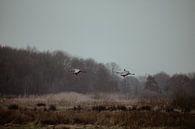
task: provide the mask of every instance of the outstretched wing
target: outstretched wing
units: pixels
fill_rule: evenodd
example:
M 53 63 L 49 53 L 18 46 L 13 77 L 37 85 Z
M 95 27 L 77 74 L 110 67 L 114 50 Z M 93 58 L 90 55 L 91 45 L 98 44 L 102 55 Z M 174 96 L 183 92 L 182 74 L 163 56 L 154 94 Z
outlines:
M 135 75 L 135 73 L 130 73 L 130 75 Z

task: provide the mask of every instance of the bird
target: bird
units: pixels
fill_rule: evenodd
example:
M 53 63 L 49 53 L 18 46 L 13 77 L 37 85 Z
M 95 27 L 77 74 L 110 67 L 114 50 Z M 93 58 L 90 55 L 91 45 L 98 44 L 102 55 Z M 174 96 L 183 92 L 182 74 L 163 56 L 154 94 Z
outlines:
M 84 71 L 78 68 L 75 68 L 70 71 L 75 75 L 77 75 L 81 73 L 81 72 L 85 73 L 87 71 Z
M 116 72 L 119 74 L 123 77 L 125 78 L 126 76 L 131 75 L 136 75 L 133 73 L 131 73 L 125 69 L 123 70 L 125 71 L 120 72 Z

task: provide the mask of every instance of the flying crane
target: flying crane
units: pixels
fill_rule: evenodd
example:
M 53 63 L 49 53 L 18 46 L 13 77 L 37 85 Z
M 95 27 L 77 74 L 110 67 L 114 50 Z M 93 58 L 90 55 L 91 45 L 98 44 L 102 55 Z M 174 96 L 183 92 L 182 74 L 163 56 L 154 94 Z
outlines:
M 81 72 L 85 73 L 87 71 L 84 71 L 78 68 L 75 68 L 70 71 L 75 75 L 77 75 L 81 73 Z
M 128 70 L 124 69 L 124 71 L 120 72 L 116 72 L 119 74 L 123 77 L 125 78 L 126 76 L 131 75 L 136 75 L 134 73 L 130 73 Z

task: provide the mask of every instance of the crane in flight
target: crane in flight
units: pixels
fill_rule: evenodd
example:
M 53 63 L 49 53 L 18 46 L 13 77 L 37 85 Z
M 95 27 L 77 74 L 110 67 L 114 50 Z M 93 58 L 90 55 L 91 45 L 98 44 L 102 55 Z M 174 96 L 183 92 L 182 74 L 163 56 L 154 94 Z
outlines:
M 124 71 L 118 72 L 117 73 L 121 75 L 121 76 L 125 78 L 126 76 L 131 75 L 136 75 L 134 73 L 130 73 L 128 70 L 124 69 Z
M 86 71 L 84 71 L 78 68 L 75 68 L 70 71 L 75 75 L 77 75 L 81 73 L 81 72 L 86 73 Z

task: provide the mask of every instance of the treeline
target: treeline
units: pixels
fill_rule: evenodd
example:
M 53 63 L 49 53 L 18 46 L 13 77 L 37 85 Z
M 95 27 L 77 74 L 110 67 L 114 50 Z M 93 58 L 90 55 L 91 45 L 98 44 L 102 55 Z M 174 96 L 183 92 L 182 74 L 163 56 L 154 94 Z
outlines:
M 127 86 L 125 90 L 128 94 L 129 92 L 131 96 L 150 97 L 154 98 L 155 97 L 169 97 L 173 99 L 184 98 L 184 97 L 189 98 L 195 98 L 195 73 L 187 74 L 176 74 L 172 76 L 169 75 L 163 72 L 161 72 L 154 75 L 149 75 L 136 78 L 132 77 L 130 77 L 126 78 L 126 82 L 128 82 Z
M 104 64 L 98 63 L 92 59 L 86 59 L 86 60 L 79 58 L 71 56 L 65 53 L 60 51 L 50 52 L 40 52 L 33 48 L 21 49 L 15 49 L 8 47 L 2 47 L 1 45 L 0 50 L 0 92 L 2 95 L 7 94 L 21 95 L 38 94 L 54 93 L 66 91 L 71 91 L 84 93 L 91 92 L 116 92 L 118 89 L 118 85 L 111 75 L 109 71 Z M 81 75 L 75 76 L 70 72 L 72 68 L 79 68 L 86 71 L 88 72 Z
M 41 52 L 35 49 L 29 47 L 25 49 L 16 49 L 5 46 L 0 46 L 0 95 L 28 95 L 35 94 L 37 95 L 51 93 L 66 92 L 70 91 L 84 93 L 96 93 L 100 92 L 111 93 L 119 93 L 126 94 L 130 96 L 187 96 L 194 97 L 195 89 L 195 74 L 176 74 L 172 76 L 162 72 L 157 74 L 139 77 L 129 76 L 124 79 L 117 75 L 116 71 L 120 70 L 119 66 L 114 63 L 110 63 L 106 64 L 98 63 L 92 59 L 85 59 L 74 57 L 68 54 L 61 51 L 57 51 L 51 52 L 47 51 L 45 52 Z M 72 68 L 79 68 L 88 72 L 85 73 L 81 73 L 81 75 L 75 76 L 71 71 Z

